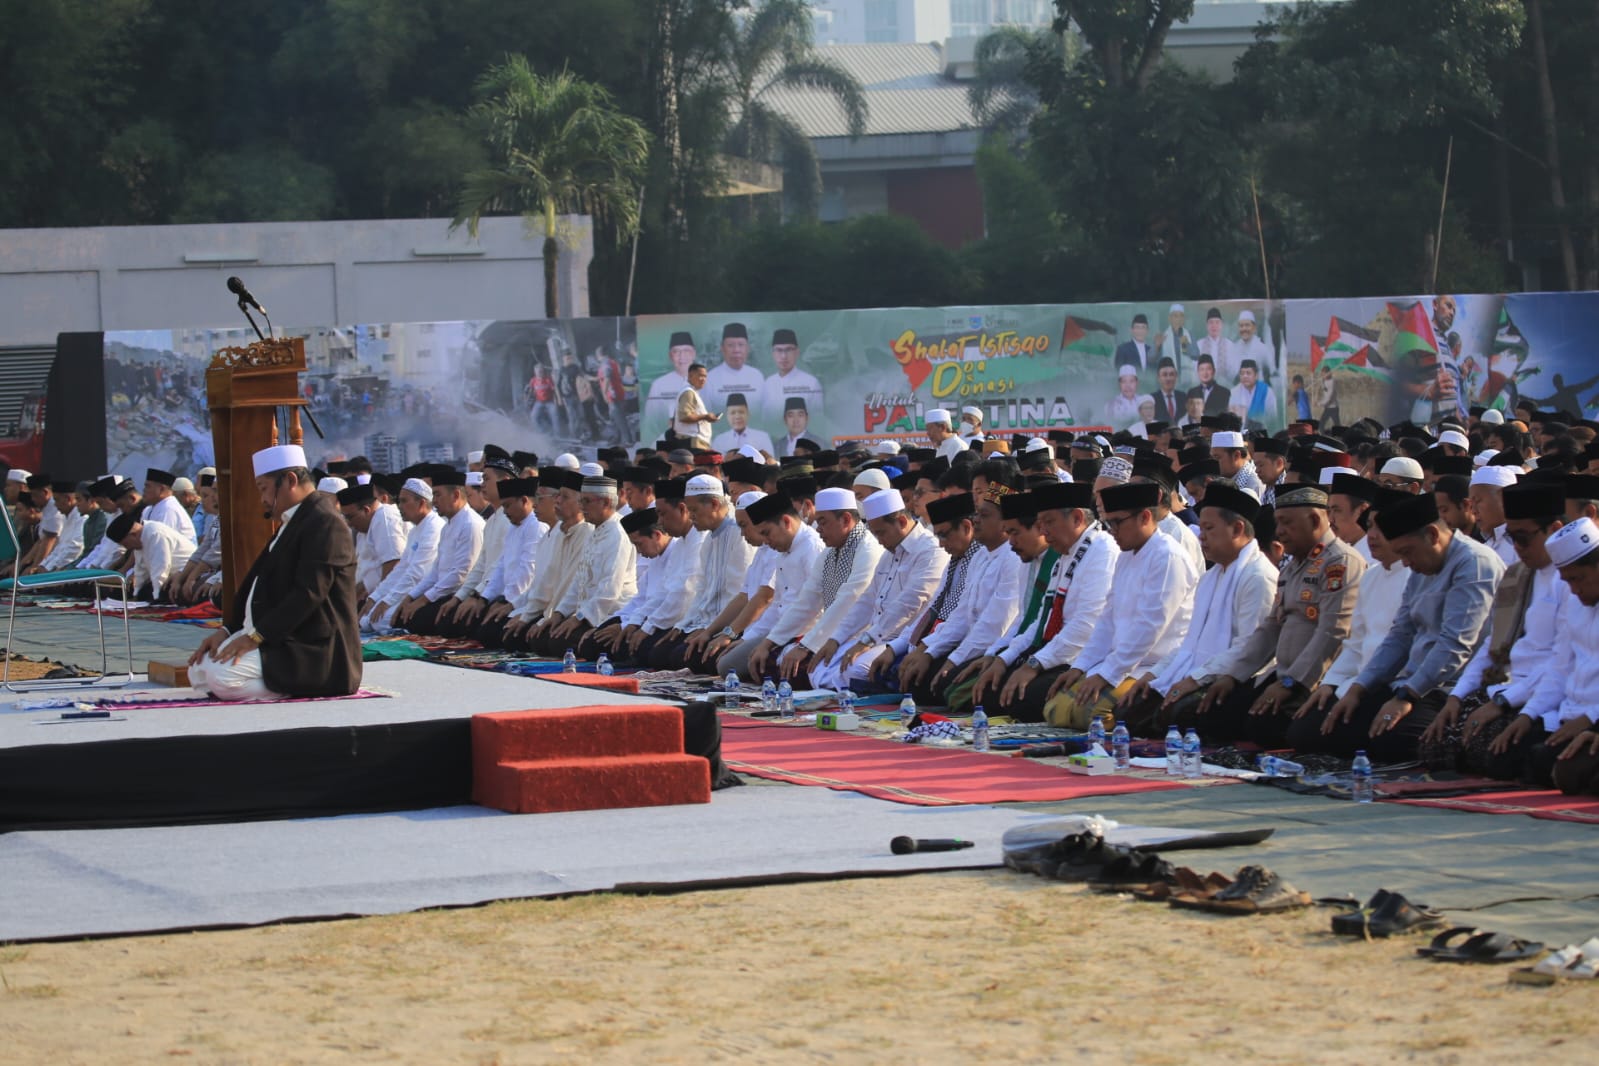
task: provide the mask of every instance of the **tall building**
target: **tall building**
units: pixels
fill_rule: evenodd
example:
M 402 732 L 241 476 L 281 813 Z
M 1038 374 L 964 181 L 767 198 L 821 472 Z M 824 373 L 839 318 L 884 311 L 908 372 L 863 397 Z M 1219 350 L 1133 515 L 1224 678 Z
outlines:
M 999 25 L 1048 26 L 1055 14 L 1051 0 L 811 0 L 816 43 L 821 44 L 939 43 L 951 37 L 980 37 Z

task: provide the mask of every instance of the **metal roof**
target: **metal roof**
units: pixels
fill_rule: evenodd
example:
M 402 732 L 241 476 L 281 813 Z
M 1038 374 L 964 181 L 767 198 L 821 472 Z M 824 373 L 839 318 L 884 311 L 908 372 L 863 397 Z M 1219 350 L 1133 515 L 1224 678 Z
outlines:
M 975 128 L 965 83 L 946 75 L 943 48 L 937 43 L 891 44 L 846 44 L 819 46 L 815 51 L 853 75 L 865 88 L 868 110 L 865 135 L 948 132 Z M 847 137 L 849 133 L 845 113 L 832 96 L 819 90 L 772 86 L 760 99 L 797 122 L 810 138 Z

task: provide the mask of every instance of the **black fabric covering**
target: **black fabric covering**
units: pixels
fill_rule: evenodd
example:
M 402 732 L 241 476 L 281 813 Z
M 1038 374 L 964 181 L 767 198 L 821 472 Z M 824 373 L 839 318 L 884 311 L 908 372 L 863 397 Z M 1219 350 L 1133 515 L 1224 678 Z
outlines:
M 368 726 L 317 727 L 224 735 L 198 735 L 0 748 L 0 830 L 102 828 L 234 822 L 432 808 L 472 803 L 470 717 Z M 710 702 L 694 702 L 684 706 L 685 752 L 708 758 L 713 790 L 743 783 L 721 762 L 721 725 Z
M 104 371 L 105 352 L 103 332 L 58 333 L 55 358 L 48 379 L 41 468 L 70 477 L 87 478 L 107 468 Z

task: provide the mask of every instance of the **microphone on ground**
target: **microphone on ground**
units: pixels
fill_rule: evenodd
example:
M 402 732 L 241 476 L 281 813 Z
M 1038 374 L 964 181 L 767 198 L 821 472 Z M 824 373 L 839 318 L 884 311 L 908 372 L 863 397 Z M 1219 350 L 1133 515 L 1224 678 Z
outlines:
M 893 854 L 900 855 L 924 852 L 943 852 L 956 851 L 973 847 L 974 841 L 947 838 L 919 839 L 903 836 L 899 836 L 892 839 L 890 846 Z

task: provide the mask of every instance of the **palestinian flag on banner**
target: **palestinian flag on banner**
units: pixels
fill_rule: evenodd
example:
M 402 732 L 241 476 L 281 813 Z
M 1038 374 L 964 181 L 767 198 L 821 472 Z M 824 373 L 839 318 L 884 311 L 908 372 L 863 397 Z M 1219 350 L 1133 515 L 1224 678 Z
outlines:
M 1440 351 L 1431 320 L 1419 300 L 1403 308 L 1390 302 L 1387 309 L 1394 322 L 1396 330 L 1393 351 L 1395 359 L 1415 353 L 1417 363 L 1436 363 Z
M 1069 314 L 1065 320 L 1061 344 L 1061 352 L 1072 352 L 1109 357 L 1114 354 L 1116 329 L 1108 323 Z
M 1529 345 L 1509 315 L 1507 308 L 1501 305 L 1496 331 L 1492 346 L 1493 353 L 1514 352 L 1524 356 L 1528 353 Z
M 1387 381 L 1391 376 L 1377 349 L 1378 334 L 1354 322 L 1334 316 L 1330 320 L 1328 333 L 1321 341 L 1322 358 L 1317 360 L 1313 344 L 1312 369 L 1317 369 L 1319 363 L 1325 361 L 1334 369 L 1346 369 Z

